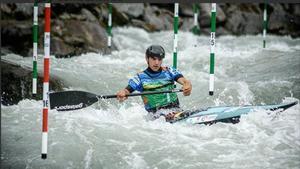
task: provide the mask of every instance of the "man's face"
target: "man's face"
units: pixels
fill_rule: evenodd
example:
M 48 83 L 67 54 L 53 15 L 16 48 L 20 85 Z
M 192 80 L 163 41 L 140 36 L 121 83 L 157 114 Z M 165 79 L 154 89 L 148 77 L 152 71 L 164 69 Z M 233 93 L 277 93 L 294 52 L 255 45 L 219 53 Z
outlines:
M 160 68 L 162 64 L 162 59 L 157 57 L 148 57 L 148 58 L 146 57 L 147 62 L 149 67 L 154 71 L 158 71 Z

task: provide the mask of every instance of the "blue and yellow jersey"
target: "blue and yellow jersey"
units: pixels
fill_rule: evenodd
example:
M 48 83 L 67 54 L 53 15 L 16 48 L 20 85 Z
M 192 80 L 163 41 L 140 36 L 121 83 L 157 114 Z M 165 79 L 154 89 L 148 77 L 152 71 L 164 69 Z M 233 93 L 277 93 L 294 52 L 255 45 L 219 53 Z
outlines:
M 183 76 L 180 71 L 177 70 L 173 68 L 166 67 L 162 67 L 159 71 L 155 72 L 156 71 L 153 71 L 149 68 L 139 73 L 129 80 L 127 88 L 130 92 L 137 91 L 141 92 L 146 91 L 161 91 L 170 90 L 174 88 L 174 82 L 178 79 Z M 165 93 L 161 94 L 147 95 L 142 96 L 143 101 L 145 105 L 145 109 L 150 112 L 154 112 L 160 108 L 164 108 L 179 107 L 179 103 L 178 98 L 176 93 Z

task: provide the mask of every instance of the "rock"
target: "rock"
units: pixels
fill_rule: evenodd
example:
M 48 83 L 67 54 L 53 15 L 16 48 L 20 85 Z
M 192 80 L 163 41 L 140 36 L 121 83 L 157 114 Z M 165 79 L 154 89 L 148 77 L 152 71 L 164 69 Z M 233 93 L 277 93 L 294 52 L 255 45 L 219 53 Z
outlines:
M 180 27 L 180 31 L 190 31 L 194 26 L 194 19 L 192 18 L 188 18 L 184 17 L 186 18 L 182 18 L 183 22 L 182 26 Z
M 187 3 L 189 4 L 185 3 L 180 3 L 179 6 L 179 16 L 182 17 L 194 17 L 193 6 L 193 4 Z
M 155 31 L 164 30 L 172 30 L 173 28 L 173 13 L 170 12 L 170 11 L 163 9 L 159 9 L 155 6 L 148 6 L 145 8 L 145 12 L 144 19 L 146 23 L 148 23 L 153 26 Z
M 107 52 L 107 35 L 106 31 L 108 23 L 108 7 L 107 3 L 91 4 L 66 4 L 52 3 L 51 8 L 51 53 L 59 57 L 78 55 L 88 52 Z M 113 3 L 112 14 L 112 23 L 113 28 L 120 26 L 134 26 L 142 28 L 150 32 L 165 30 L 173 30 L 173 20 L 174 4 L 160 3 L 141 3 L 127 4 Z M 10 3 L 1 5 L 2 18 L 1 22 L 2 26 L 1 33 L 2 37 L 2 53 L 10 52 L 31 57 L 32 53 L 32 17 L 33 3 L 23 4 Z M 218 35 L 227 34 L 239 35 L 250 34 L 258 34 L 262 33 L 263 4 L 246 3 L 237 4 L 219 3 L 217 6 L 217 32 Z M 300 36 L 300 4 L 288 4 L 270 3 L 268 6 L 268 34 L 289 35 L 296 37 Z M 179 29 L 185 31 L 190 30 L 193 26 L 193 18 L 192 3 L 179 3 Z M 200 14 L 198 17 L 199 26 L 203 34 L 210 32 L 211 20 L 211 3 L 199 3 L 200 7 Z M 39 53 L 43 53 L 44 35 L 44 4 L 39 3 L 39 40 L 38 38 Z M 112 51 L 117 49 L 112 40 Z
M 53 37 L 53 41 L 52 44 L 54 44 L 52 48 L 53 53 L 60 57 L 64 56 L 68 56 L 79 55 L 83 53 L 92 52 L 101 52 L 105 53 L 107 46 L 107 37 L 106 30 L 97 23 L 93 22 L 86 21 L 70 20 L 66 20 L 60 27 L 62 28 L 63 36 L 59 38 Z M 112 49 L 114 50 L 116 49 L 115 45 L 112 45 Z
M 132 21 L 132 26 L 133 26 L 145 29 L 146 31 L 151 32 L 155 31 L 155 26 L 152 25 L 147 23 L 140 20 L 134 19 L 132 19 L 131 23 Z
M 130 21 L 128 16 L 124 13 L 120 12 L 116 9 L 115 9 L 113 5 L 112 10 L 112 21 L 113 27 L 118 26 L 123 26 L 129 23 Z M 107 17 L 108 19 L 108 10 L 106 15 Z M 107 20 L 105 23 L 107 24 Z
M 201 3 L 200 6 L 200 17 L 198 17 L 198 22 L 199 22 L 201 27 L 210 27 L 211 23 L 211 4 L 209 3 Z M 216 9 L 216 20 L 217 26 L 221 23 L 225 21 L 226 20 L 226 16 L 224 12 L 221 7 L 217 4 Z
M 32 48 L 32 26 L 30 22 L 28 21 L 5 20 L 4 20 L 2 20 L 1 38 L 2 40 L 1 48 L 5 48 L 7 50 L 12 52 L 17 53 L 23 56 L 33 56 L 28 53 L 30 48 Z
M 211 29 L 206 27 L 202 27 L 204 28 L 201 28 L 201 33 L 202 35 L 206 35 L 210 36 L 211 32 Z M 218 34 L 217 31 L 216 34 Z
M 10 4 L 1 4 L 0 8 L 2 13 L 0 14 L 4 15 L 5 14 L 10 15 L 12 13 L 12 9 Z
M 99 5 L 94 7 L 94 11 L 98 14 L 94 16 L 98 16 L 97 17 L 102 26 L 107 26 L 108 24 L 108 13 L 109 15 L 108 9 L 108 5 L 103 3 L 104 4 Z M 113 17 L 112 19 L 114 20 L 115 18 Z
M 142 3 L 114 3 L 112 4 L 116 9 L 118 11 L 124 13 L 131 17 L 136 18 L 137 18 L 143 15 L 144 9 L 144 4 Z
M 61 3 L 52 3 L 51 6 L 51 17 L 52 19 L 57 18 L 61 15 L 65 13 L 70 14 L 77 15 L 81 14 L 81 10 L 84 8 L 89 8 L 93 6 L 93 4 L 89 4 L 69 3 L 65 4 Z
M 22 20 L 32 18 L 33 13 L 33 9 L 34 5 L 33 3 L 16 3 L 16 9 L 14 11 L 17 16 L 18 19 Z
M 238 4 L 240 5 L 231 5 L 227 10 L 227 22 L 225 23 L 225 27 L 226 29 L 231 31 L 233 34 L 237 35 L 241 35 L 246 33 L 249 34 L 257 34 L 262 32 L 263 28 L 262 29 L 263 18 L 262 11 L 260 10 L 258 5 L 250 5 L 252 4 L 247 5 L 243 4 Z
M 292 5 L 292 10 L 294 15 L 299 17 L 300 15 L 300 5 L 299 4 L 297 5 Z
M 75 56 L 77 54 L 76 52 L 74 49 L 74 47 L 67 44 L 60 38 L 58 37 L 53 37 L 51 40 L 51 50 L 56 52 L 54 53 L 55 52 L 50 52 L 55 54 L 55 57 L 60 58 Z M 78 53 L 79 56 L 81 54 L 79 53 Z
M 173 3 L 146 3 L 146 6 L 152 6 L 160 9 L 164 9 L 169 11 L 173 13 L 174 12 L 175 4 Z
M 60 15 L 59 18 L 59 19 L 64 20 L 70 20 L 72 18 L 70 14 L 68 13 L 64 13 Z
M 291 31 L 292 25 L 291 21 L 293 17 L 288 13 L 286 13 L 283 7 L 279 4 L 273 4 L 269 7 L 271 7 L 272 12 L 269 17 L 268 26 L 268 31 L 272 33 L 276 33 L 282 35 L 286 34 Z
M 205 27 L 210 27 L 211 23 L 211 19 L 210 15 L 211 17 L 210 10 L 211 8 L 209 4 L 201 3 L 200 6 L 200 10 L 198 18 L 198 22 L 202 28 Z
M 226 20 L 226 16 L 224 11 L 223 10 L 220 6 L 221 5 L 217 4 L 216 12 L 217 14 L 216 18 L 218 22 L 224 22 Z
M 1 60 L 1 87 L 2 91 L 1 104 L 5 105 L 9 105 L 16 104 L 21 100 L 25 99 L 25 98 L 29 99 L 33 99 L 42 100 L 43 88 L 43 76 L 39 74 L 38 78 L 37 93 L 37 94 L 34 98 L 32 95 L 32 70 L 29 70 L 29 68 L 23 67 L 13 64 Z M 64 86 L 61 80 L 56 77 L 51 76 L 49 86 L 49 90 L 60 91 L 62 91 Z
M 300 28 L 299 30 L 300 26 L 300 5 L 298 4 L 299 5 L 294 5 L 292 6 L 292 10 L 290 11 L 293 11 L 291 15 L 290 21 L 293 28 L 292 29 L 290 33 L 293 38 L 295 38 L 300 37 Z
M 89 21 L 93 22 L 97 21 L 97 19 L 90 11 L 86 9 L 82 9 L 81 12 L 84 17 L 85 15 L 86 20 Z
M 59 19 L 55 19 L 57 20 L 52 21 L 52 30 L 51 35 L 57 37 L 55 36 L 59 37 L 63 37 L 67 30 L 64 29 L 64 25 L 65 25 L 63 21 Z
M 216 30 L 216 36 L 218 37 L 222 35 L 226 35 L 231 34 L 229 30 L 228 30 L 223 27 L 218 27 Z

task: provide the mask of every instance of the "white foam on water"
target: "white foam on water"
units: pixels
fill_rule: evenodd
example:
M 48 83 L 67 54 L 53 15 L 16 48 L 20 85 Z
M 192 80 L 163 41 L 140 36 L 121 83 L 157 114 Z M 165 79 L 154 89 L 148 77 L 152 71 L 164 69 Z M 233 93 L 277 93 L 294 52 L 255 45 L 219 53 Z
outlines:
M 115 99 L 102 100 L 89 107 L 75 111 L 61 112 L 54 110 L 49 110 L 48 160 L 40 160 L 42 113 L 42 101 L 38 101 L 25 99 L 13 106 L 1 106 L 2 148 L 1 158 L 3 167 L 20 168 L 108 168 L 112 169 L 127 168 L 154 168 L 158 169 L 171 168 L 294 168 L 300 167 L 300 124 L 299 104 L 283 112 L 258 110 L 247 115 L 243 115 L 239 123 L 235 125 L 220 123 L 211 126 L 199 125 L 189 125 L 181 123 L 172 124 L 166 123 L 163 118 L 150 122 L 146 117 L 147 113 L 144 109 L 140 97 L 132 97 L 120 105 Z M 186 77 L 192 81 L 193 89 L 191 96 L 185 97 L 178 93 L 183 109 L 220 105 L 259 104 L 289 102 L 299 99 L 299 92 L 297 86 L 300 73 L 296 63 L 300 60 L 296 55 L 299 48 L 298 39 L 293 39 L 289 37 L 267 36 L 267 49 L 262 49 L 262 40 L 260 36 L 222 36 L 216 38 L 215 91 L 214 96 L 208 96 L 209 62 L 209 36 L 195 36 L 188 32 L 179 32 L 178 68 Z M 149 33 L 141 29 L 129 27 L 113 29 L 113 41 L 119 50 L 109 55 L 94 53 L 88 53 L 72 58 L 58 59 L 51 55 L 51 74 L 63 79 L 66 84 L 70 86 L 68 90 L 75 89 L 87 91 L 97 94 L 113 94 L 126 86 L 129 78 L 137 72 L 143 70 L 146 66 L 144 53 L 146 48 L 151 44 L 162 44 L 165 48 L 166 54 L 165 65 L 172 65 L 173 49 L 173 31 L 166 31 Z M 26 58 L 13 54 L 9 54 L 1 57 L 1 59 L 32 68 L 32 58 Z M 39 55 L 38 60 L 38 65 L 43 65 L 43 56 Z M 278 61 L 283 55 L 287 58 L 284 62 Z M 43 71 L 42 66 L 38 66 L 39 71 Z
M 73 165 L 82 166 L 82 168 L 89 168 L 102 164 L 94 160 L 100 156 L 103 161 L 113 157 L 119 160 L 120 163 L 110 164 L 110 168 L 116 168 L 122 166 L 126 168 L 163 168 L 167 166 L 173 166 L 178 169 L 189 165 L 191 168 L 204 167 L 211 167 L 220 168 L 220 165 L 235 168 L 239 168 L 245 165 L 249 167 L 265 167 L 278 168 L 282 165 L 288 167 L 288 165 L 283 162 L 286 161 L 293 166 L 297 165 L 297 162 L 290 161 L 289 158 L 294 159 L 299 153 L 299 141 L 294 141 L 300 138 L 299 131 L 299 105 L 291 108 L 277 115 L 268 115 L 267 111 L 259 110 L 248 115 L 242 116 L 241 122 L 235 125 L 219 123 L 211 126 L 197 125 L 192 126 L 183 124 L 173 124 L 165 123 L 163 119 L 156 121 L 147 121 L 145 118 L 146 113 L 142 106 L 138 104 L 129 105 L 125 104 L 118 108 L 114 107 L 116 112 L 110 110 L 96 109 L 92 107 L 80 110 L 68 112 L 49 111 L 49 122 L 54 130 L 49 131 L 50 142 L 53 143 L 53 136 L 55 136 L 56 144 L 51 144 L 49 153 L 54 154 L 61 153 L 57 158 L 66 158 L 57 160 L 55 155 L 52 157 L 56 162 L 73 159 Z M 8 123 L 13 116 L 17 116 L 22 112 L 23 115 L 31 113 L 31 109 L 26 109 L 27 105 L 34 105 L 38 106 L 41 102 L 26 100 L 15 106 L 3 107 L 4 118 Z M 39 160 L 28 160 L 28 166 L 33 168 L 38 165 Z M 14 115 L 7 116 L 10 108 L 16 110 Z M 29 124 L 25 122 L 30 127 L 41 124 L 37 121 L 33 123 Z M 28 116 L 27 122 L 36 118 L 37 114 L 33 116 Z M 15 133 L 23 134 L 18 131 L 24 130 L 17 126 Z M 31 151 L 32 147 L 28 147 L 27 150 L 30 155 L 34 157 Z M 3 130 L 10 126 L 6 123 L 3 123 Z M 10 140 L 10 144 L 6 143 L 9 147 L 17 140 Z M 37 150 L 40 144 L 36 142 L 33 146 Z M 69 151 L 77 152 L 77 155 L 69 154 Z M 71 150 L 72 146 L 76 146 L 79 148 Z M 65 150 L 63 151 L 54 152 L 59 149 Z M 4 136 L 7 136 L 8 132 L 4 132 Z M 30 139 L 32 135 L 25 136 Z M 41 111 L 37 107 L 35 111 Z M 66 138 L 65 134 L 71 136 Z M 109 154 L 116 154 L 110 157 Z M 40 131 L 36 131 L 39 136 Z M 54 163 L 49 163 L 49 167 Z M 280 161 L 276 158 L 282 158 Z M 80 162 L 82 157 L 83 163 Z
M 280 80 L 272 79 L 269 81 L 262 81 L 256 82 L 256 85 L 260 87 L 263 87 L 269 85 L 276 85 L 280 87 L 281 86 L 291 87 L 292 86 L 292 82 L 284 80 Z
M 128 165 L 132 167 L 132 169 L 141 169 L 141 168 L 145 169 L 150 168 L 145 161 L 142 156 L 140 156 L 137 152 L 133 152 L 133 153 L 130 154 L 132 155 L 125 156 L 123 157 L 124 159 L 128 164 Z

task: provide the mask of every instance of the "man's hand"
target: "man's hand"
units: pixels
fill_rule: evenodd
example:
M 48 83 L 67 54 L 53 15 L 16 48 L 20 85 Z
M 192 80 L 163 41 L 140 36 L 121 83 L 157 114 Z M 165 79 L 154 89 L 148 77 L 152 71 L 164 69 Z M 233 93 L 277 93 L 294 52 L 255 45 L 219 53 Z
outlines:
M 118 99 L 121 103 L 122 102 L 128 98 L 129 97 L 125 96 L 131 93 L 126 89 L 124 89 L 120 90 L 119 92 L 117 92 L 116 96 L 117 94 L 117 101 Z
M 184 117 L 184 113 L 182 112 L 172 112 L 168 113 L 166 116 L 165 114 L 165 118 L 167 122 L 176 120 L 180 119 Z
M 176 113 L 174 112 L 170 112 L 172 113 L 167 113 L 169 114 L 165 115 L 165 118 L 167 122 L 170 121 L 174 120 L 174 117 Z
M 182 88 L 184 96 L 189 96 L 191 94 L 192 86 L 190 82 L 191 81 L 185 80 L 187 81 L 183 84 Z
M 190 81 L 183 77 L 180 78 L 176 81 L 181 84 L 182 84 L 183 95 L 185 96 L 189 96 L 190 95 L 192 90 L 192 86 Z

